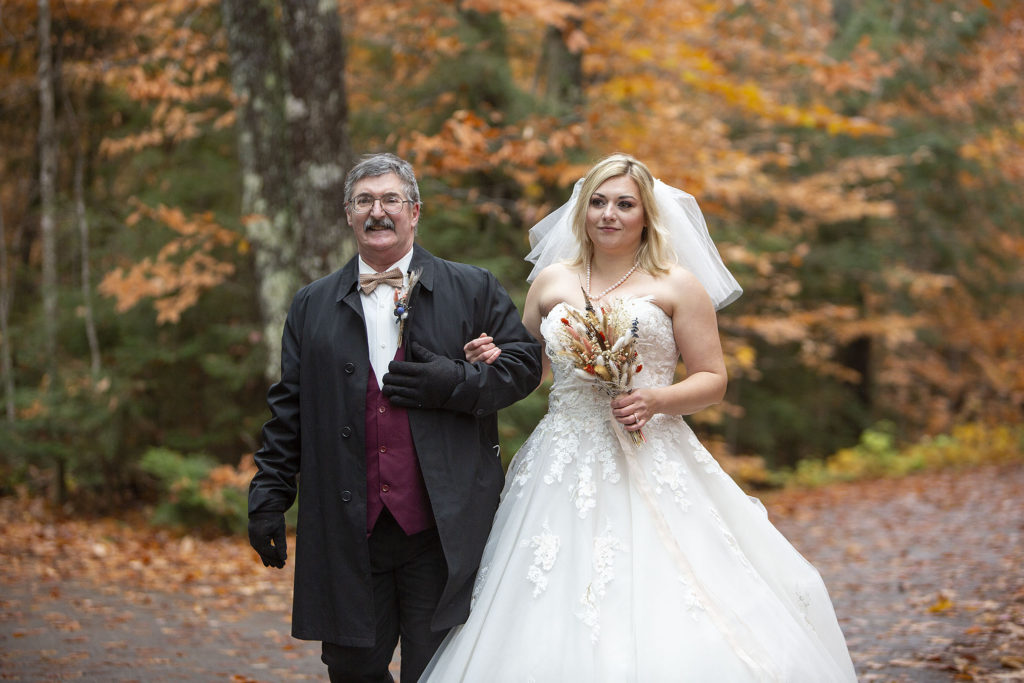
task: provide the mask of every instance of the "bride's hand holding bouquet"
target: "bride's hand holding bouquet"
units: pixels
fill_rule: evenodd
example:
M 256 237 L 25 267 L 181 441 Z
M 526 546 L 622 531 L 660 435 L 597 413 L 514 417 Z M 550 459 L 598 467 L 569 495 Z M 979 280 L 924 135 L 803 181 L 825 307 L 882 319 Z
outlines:
M 578 378 L 596 385 L 612 398 L 631 392 L 633 376 L 643 368 L 636 346 L 639 336 L 637 319 L 629 317 L 624 299 L 617 299 L 607 307 L 602 305 L 596 310 L 585 288 L 581 288 L 585 303 L 585 311 L 568 310 L 558 330 L 561 348 L 558 353 L 571 361 L 574 373 Z M 631 425 L 641 425 L 641 418 L 633 411 L 633 422 L 623 425 L 635 446 L 647 441 L 639 427 L 631 429 Z

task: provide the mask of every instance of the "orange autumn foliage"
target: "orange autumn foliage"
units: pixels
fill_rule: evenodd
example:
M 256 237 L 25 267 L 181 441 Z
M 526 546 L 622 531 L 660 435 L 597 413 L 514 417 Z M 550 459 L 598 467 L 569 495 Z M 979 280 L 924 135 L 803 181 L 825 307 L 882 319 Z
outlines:
M 235 272 L 235 266 L 232 262 L 219 259 L 214 252 L 219 248 L 241 245 L 238 233 L 224 228 L 215 221 L 209 212 L 187 218 L 181 210 L 161 205 L 154 209 L 135 201 L 137 209 L 127 220 L 128 225 L 135 225 L 144 217 L 170 228 L 175 234 L 159 251 L 155 258 L 145 258 L 140 262 L 115 268 L 106 274 L 98 288 L 101 293 L 116 299 L 117 311 L 126 311 L 144 299 L 152 299 L 159 323 L 176 323 L 184 311 L 196 303 L 201 293 L 222 283 Z
M 936 64 L 928 32 L 900 41 L 888 55 L 866 36 L 840 57 L 833 1 L 715 3 L 546 2 L 539 0 L 448 2 L 340 0 L 341 19 L 349 38 L 346 72 L 350 111 L 362 119 L 380 119 L 387 135 L 358 141 L 361 149 L 393 149 L 412 160 L 421 174 L 455 190 L 432 199 L 432 212 L 473 209 L 482 221 L 525 242 L 525 232 L 601 154 L 624 149 L 646 160 L 660 178 L 697 195 L 726 262 L 741 275 L 751 309 L 723 311 L 724 343 L 732 375 L 756 382 L 766 354 L 789 354 L 824 380 L 853 386 L 871 382 L 884 412 L 892 409 L 916 428 L 933 433 L 981 415 L 1014 421 L 1024 404 L 1021 371 L 1023 311 L 1012 295 L 1021 285 L 990 259 L 941 270 L 900 253 L 913 209 L 895 189 L 910 172 L 935 161 L 931 147 L 905 154 L 893 136 L 893 121 L 949 131 L 958 172 L 946 181 L 981 192 L 988 183 L 1024 180 L 1024 134 L 1019 73 L 1024 53 L 1024 2 L 988 2 L 992 17 L 954 60 Z M 170 148 L 234 123 L 226 55 L 214 0 L 127 3 L 77 0 L 61 4 L 62 19 L 109 38 L 64 61 L 65 80 L 84 93 L 92 83 L 132 100 L 148 119 L 124 121 L 116 110 L 106 128 L 95 132 L 99 164 L 119 161 L 150 147 Z M 129 222 L 145 218 L 168 232 L 168 242 L 134 264 L 122 259 L 100 285 L 122 311 L 151 299 L 160 323 L 174 323 L 207 290 L 226 282 L 246 244 L 236 233 L 188 207 L 136 207 Z M 538 56 L 547 28 L 559 28 L 570 51 L 582 57 L 582 103 L 570 111 L 506 108 L 446 85 L 452 63 L 469 62 L 489 47 L 462 39 L 466 12 L 498 15 L 508 70 L 522 100 L 539 96 Z M 835 270 L 821 276 L 824 230 L 852 225 L 882 250 L 882 273 Z M 1024 243 L 1014 225 L 993 225 L 978 208 L 934 248 L 955 251 L 983 243 L 1006 257 L 1024 258 Z M 24 61 L 0 70 L 0 87 L 29 111 L 35 98 L 32 63 Z M 0 120 L 5 149 L 30 160 L 33 146 L 23 121 Z M 31 32 L 34 2 L 18 0 L 4 5 L 4 25 Z M 842 360 L 843 348 L 861 338 L 872 343 L 870 377 Z M 32 194 L 5 179 L 0 198 L 19 221 L 33 210 L 16 198 Z M 814 278 L 844 280 L 849 298 L 839 303 L 811 290 Z M 934 76 L 893 88 L 890 81 L 908 66 Z M 928 9 L 943 3 L 908 0 L 899 7 Z M 772 251 L 756 240 L 766 233 L 779 247 Z M 7 177 L 13 163 L 0 158 L 0 177 Z M 999 125 L 986 125 L 995 109 Z

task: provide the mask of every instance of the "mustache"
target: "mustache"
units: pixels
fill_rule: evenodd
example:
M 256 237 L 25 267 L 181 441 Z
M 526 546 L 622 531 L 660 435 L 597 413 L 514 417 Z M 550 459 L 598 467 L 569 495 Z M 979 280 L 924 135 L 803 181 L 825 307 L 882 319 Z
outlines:
M 385 216 L 381 218 L 368 217 L 364 223 L 364 231 L 374 228 L 383 228 L 395 231 L 395 224 L 389 217 Z

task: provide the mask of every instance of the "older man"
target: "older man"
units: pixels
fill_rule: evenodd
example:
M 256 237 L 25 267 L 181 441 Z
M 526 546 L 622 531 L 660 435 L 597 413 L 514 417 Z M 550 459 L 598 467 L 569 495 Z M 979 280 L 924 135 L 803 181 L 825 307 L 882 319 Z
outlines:
M 366 156 L 346 178 L 345 205 L 359 253 L 341 269 L 301 289 L 293 300 L 283 334 L 281 379 L 270 388 L 267 400 L 273 416 L 264 426 L 249 495 L 250 540 L 266 566 L 283 567 L 286 557 L 284 513 L 299 496 L 292 634 L 296 638 L 323 641 L 322 655 L 332 681 L 393 681 L 387 669 L 399 638 L 402 645 L 402 679 L 415 682 L 448 630 L 467 618 L 473 581 L 503 483 L 495 413 L 530 393 L 541 380 L 541 348 L 522 325 L 515 306 L 493 275 L 480 268 L 438 259 L 414 242 L 422 203 L 412 166 L 392 154 Z M 463 361 L 463 344 L 486 331 L 503 350 L 494 365 Z

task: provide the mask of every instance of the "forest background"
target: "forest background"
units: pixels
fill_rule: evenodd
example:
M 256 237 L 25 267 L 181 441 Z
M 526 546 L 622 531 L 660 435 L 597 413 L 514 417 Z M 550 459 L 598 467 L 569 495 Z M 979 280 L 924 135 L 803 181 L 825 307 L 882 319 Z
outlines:
M 1013 0 L 752 0 L 659 2 L 518 0 L 338 0 L 2 0 L 0 15 L 0 495 L 46 496 L 67 510 L 102 512 L 152 503 L 158 520 L 223 530 L 243 528 L 245 492 L 277 362 L 284 311 L 298 287 L 341 266 L 355 251 L 342 204 L 344 174 L 361 153 L 393 150 L 416 166 L 424 202 L 418 240 L 439 257 L 482 265 L 495 273 L 520 306 L 525 298 L 529 226 L 567 199 L 573 182 L 605 153 L 628 151 L 646 162 L 659 178 L 696 195 L 723 257 L 746 292 L 718 316 L 731 379 L 726 402 L 692 417 L 701 438 L 742 484 L 753 487 L 897 474 L 928 467 L 1021 456 L 1024 400 L 1024 191 L 1024 4 Z M 544 389 L 500 414 L 504 452 L 513 453 L 546 408 Z

